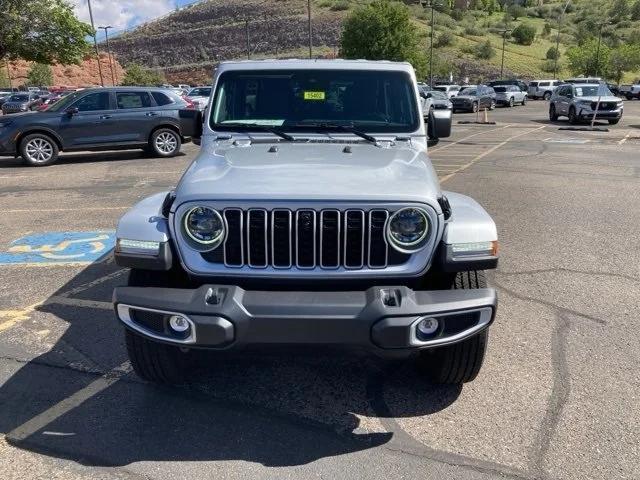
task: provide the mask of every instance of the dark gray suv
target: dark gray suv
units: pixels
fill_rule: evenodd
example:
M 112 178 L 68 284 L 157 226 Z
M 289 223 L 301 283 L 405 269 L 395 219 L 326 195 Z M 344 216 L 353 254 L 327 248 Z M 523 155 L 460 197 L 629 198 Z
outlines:
M 173 92 L 159 88 L 133 87 L 87 89 L 70 94 L 43 111 L 22 113 L 0 118 L 0 156 L 21 156 L 26 163 L 33 166 L 50 165 L 56 161 L 59 151 L 106 150 L 134 148 L 142 148 L 159 157 L 172 157 L 179 153 L 182 143 L 194 134 L 194 130 L 197 126 L 197 111 L 187 110 L 188 103 Z

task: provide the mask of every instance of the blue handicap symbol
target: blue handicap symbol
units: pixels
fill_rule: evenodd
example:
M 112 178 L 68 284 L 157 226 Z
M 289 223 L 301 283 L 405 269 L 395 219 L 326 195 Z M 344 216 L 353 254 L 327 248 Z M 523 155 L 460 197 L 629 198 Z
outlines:
M 7 251 L 0 252 L 0 264 L 23 264 L 28 263 L 47 264 L 76 263 L 87 264 L 102 260 L 109 254 L 114 247 L 115 241 L 115 231 L 95 231 L 93 232 L 52 232 L 29 235 L 13 241 Z

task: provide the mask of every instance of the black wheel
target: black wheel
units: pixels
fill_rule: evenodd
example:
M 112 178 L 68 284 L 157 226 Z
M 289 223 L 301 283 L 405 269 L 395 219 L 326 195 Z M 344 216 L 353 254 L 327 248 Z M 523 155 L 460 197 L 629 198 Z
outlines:
M 25 136 L 20 143 L 19 150 L 23 160 L 27 164 L 31 166 L 45 166 L 53 164 L 57 161 L 59 150 L 58 146 L 52 138 L 44 134 L 37 133 Z
M 421 351 L 418 357 L 418 365 L 434 383 L 443 384 L 459 384 L 474 381 L 481 368 L 484 360 L 488 338 L 488 333 L 486 329 L 472 337 L 452 345 Z M 475 289 L 486 288 L 487 284 L 484 271 L 469 271 L 467 272 L 458 272 L 449 283 L 449 289 Z
M 626 99 L 628 100 L 632 100 L 633 99 L 633 95 L 631 93 L 627 93 L 626 95 Z
M 578 120 L 575 109 L 574 107 L 570 107 L 568 116 L 570 125 L 571 124 L 574 125 L 578 123 Z
M 609 119 L 608 122 L 611 125 L 615 125 L 619 123 L 620 119 Z
M 153 132 L 149 142 L 149 145 L 154 154 L 159 157 L 173 157 L 179 153 L 181 146 L 181 139 L 179 134 L 175 131 L 169 128 L 161 128 Z
M 527 97 L 526 94 L 523 98 L 522 102 L 522 106 L 525 106 L 527 102 Z
M 128 355 L 133 368 L 137 375 L 146 380 L 158 383 L 169 384 L 179 384 L 184 382 L 192 364 L 192 352 L 184 352 L 178 347 L 153 341 L 143 337 L 126 328 L 125 338 Z M 167 272 L 132 269 L 129 274 L 128 286 L 143 287 L 167 287 L 174 286 L 180 281 L 178 277 L 179 273 L 172 271 Z
M 478 104 L 477 102 L 473 102 L 472 105 L 472 112 L 475 113 L 478 111 Z
M 549 119 L 554 122 L 558 120 L 558 115 L 556 112 L 556 110 L 555 105 L 551 104 L 550 106 L 549 113 Z
M 543 97 L 545 101 L 549 101 L 551 97 L 551 92 L 545 92 Z
M 509 107 L 513 107 L 514 105 L 514 98 L 512 97 L 510 97 L 508 105 Z
M 491 100 L 490 106 L 489 108 L 490 110 L 494 110 L 496 107 L 496 102 L 495 100 Z

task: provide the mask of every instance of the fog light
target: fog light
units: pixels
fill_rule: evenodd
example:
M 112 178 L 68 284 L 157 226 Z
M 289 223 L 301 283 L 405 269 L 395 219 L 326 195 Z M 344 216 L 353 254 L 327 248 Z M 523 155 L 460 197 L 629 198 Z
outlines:
M 426 317 L 419 321 L 416 327 L 416 335 L 419 340 L 424 340 L 434 336 L 439 328 L 439 322 L 436 318 Z
M 190 328 L 190 324 L 183 316 L 177 315 L 173 315 L 169 317 L 169 326 L 174 332 L 181 333 L 187 332 Z

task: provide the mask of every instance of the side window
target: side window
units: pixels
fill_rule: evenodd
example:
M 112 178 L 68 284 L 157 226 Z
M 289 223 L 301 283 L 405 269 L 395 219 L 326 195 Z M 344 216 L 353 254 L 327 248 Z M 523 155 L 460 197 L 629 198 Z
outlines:
M 71 106 L 77 108 L 80 112 L 93 111 L 109 110 L 109 92 L 97 92 L 85 96 L 80 99 Z
M 152 95 L 157 105 L 160 106 L 168 105 L 174 103 L 174 100 L 167 95 L 161 92 L 153 91 Z
M 539 82 L 538 86 L 541 87 L 545 87 L 550 86 L 550 82 Z
M 116 94 L 118 109 L 125 109 L 146 108 L 151 107 L 151 98 L 148 92 L 144 92 L 119 92 Z

